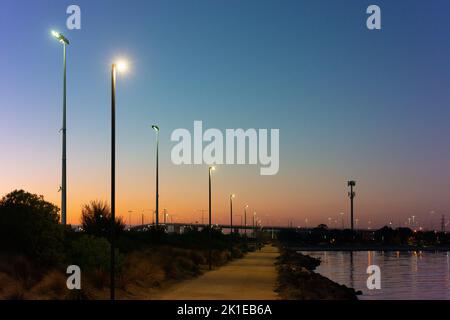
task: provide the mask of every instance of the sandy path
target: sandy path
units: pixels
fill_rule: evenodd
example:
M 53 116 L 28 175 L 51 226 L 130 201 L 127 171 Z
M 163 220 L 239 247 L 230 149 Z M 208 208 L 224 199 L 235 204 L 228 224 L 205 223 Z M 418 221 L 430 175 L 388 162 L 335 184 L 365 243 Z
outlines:
M 276 283 L 277 272 L 274 263 L 276 258 L 279 254 L 278 249 L 272 246 L 265 246 L 259 251 L 249 253 L 244 258 L 235 260 L 215 270 L 206 273 L 195 279 L 184 281 L 169 288 L 153 299 L 172 300 L 250 300 L 271 300 L 278 299 L 278 295 L 274 291 Z

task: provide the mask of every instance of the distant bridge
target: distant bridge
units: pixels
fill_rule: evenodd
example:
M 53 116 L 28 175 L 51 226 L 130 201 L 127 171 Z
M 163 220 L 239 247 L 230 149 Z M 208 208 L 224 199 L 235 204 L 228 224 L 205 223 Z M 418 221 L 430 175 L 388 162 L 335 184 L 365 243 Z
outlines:
M 274 226 L 257 226 L 253 227 L 252 225 L 235 225 L 231 226 L 230 224 L 212 224 L 213 227 L 221 229 L 228 229 L 239 230 L 253 230 L 255 229 L 261 231 L 270 231 L 277 232 L 283 230 L 293 229 L 292 227 Z M 194 223 L 159 223 L 160 227 L 161 226 L 171 227 L 175 229 L 180 228 L 184 228 L 188 227 L 195 228 L 203 228 L 208 227 L 208 224 Z M 135 225 L 131 227 L 125 228 L 128 230 L 140 230 L 144 228 L 150 228 L 156 224 L 145 224 L 143 225 Z

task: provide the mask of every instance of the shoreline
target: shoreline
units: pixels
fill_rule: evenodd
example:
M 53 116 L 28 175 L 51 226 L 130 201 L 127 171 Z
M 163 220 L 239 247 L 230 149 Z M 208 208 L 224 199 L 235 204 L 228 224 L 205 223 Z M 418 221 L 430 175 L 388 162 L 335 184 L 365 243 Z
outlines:
M 335 282 L 324 276 L 314 271 L 321 262 L 320 260 L 293 250 L 287 247 L 280 248 L 280 255 L 277 259 L 276 265 L 278 270 L 277 289 L 275 290 L 283 300 L 358 300 L 358 295 L 362 295 L 362 292 Z
M 344 246 L 340 247 L 332 246 L 334 247 L 326 246 L 299 246 L 295 245 L 291 246 L 286 246 L 291 250 L 308 252 L 309 251 L 346 251 L 350 252 L 365 251 L 373 251 L 396 252 L 411 252 L 415 251 L 432 252 L 445 252 L 450 251 L 450 247 L 428 247 L 406 246 L 360 246 L 356 247 L 350 246 Z

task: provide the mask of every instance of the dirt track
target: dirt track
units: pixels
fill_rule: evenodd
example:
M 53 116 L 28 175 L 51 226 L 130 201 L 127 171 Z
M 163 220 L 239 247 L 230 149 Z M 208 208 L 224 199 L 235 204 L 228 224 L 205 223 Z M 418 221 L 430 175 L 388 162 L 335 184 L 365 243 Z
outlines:
M 272 246 L 265 246 L 259 251 L 249 253 L 244 258 L 233 261 L 228 264 L 217 269 L 206 273 L 196 279 L 188 280 L 173 286 L 160 294 L 153 299 L 172 300 L 252 300 L 272 300 L 279 299 L 277 294 L 274 291 L 276 283 L 277 273 L 274 263 L 276 258 L 279 254 L 278 249 Z

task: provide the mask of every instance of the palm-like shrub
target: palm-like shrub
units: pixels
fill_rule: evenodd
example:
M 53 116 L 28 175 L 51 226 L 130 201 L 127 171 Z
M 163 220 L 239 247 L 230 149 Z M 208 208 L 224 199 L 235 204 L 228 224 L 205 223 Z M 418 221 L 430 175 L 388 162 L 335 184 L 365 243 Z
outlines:
M 100 201 L 92 201 L 88 204 L 84 205 L 82 210 L 81 221 L 83 230 L 87 233 L 92 235 L 101 236 L 109 238 L 110 234 L 111 222 L 111 211 L 109 205 L 104 202 Z M 115 222 L 115 234 L 117 235 L 124 230 L 125 225 L 122 219 L 116 217 Z

